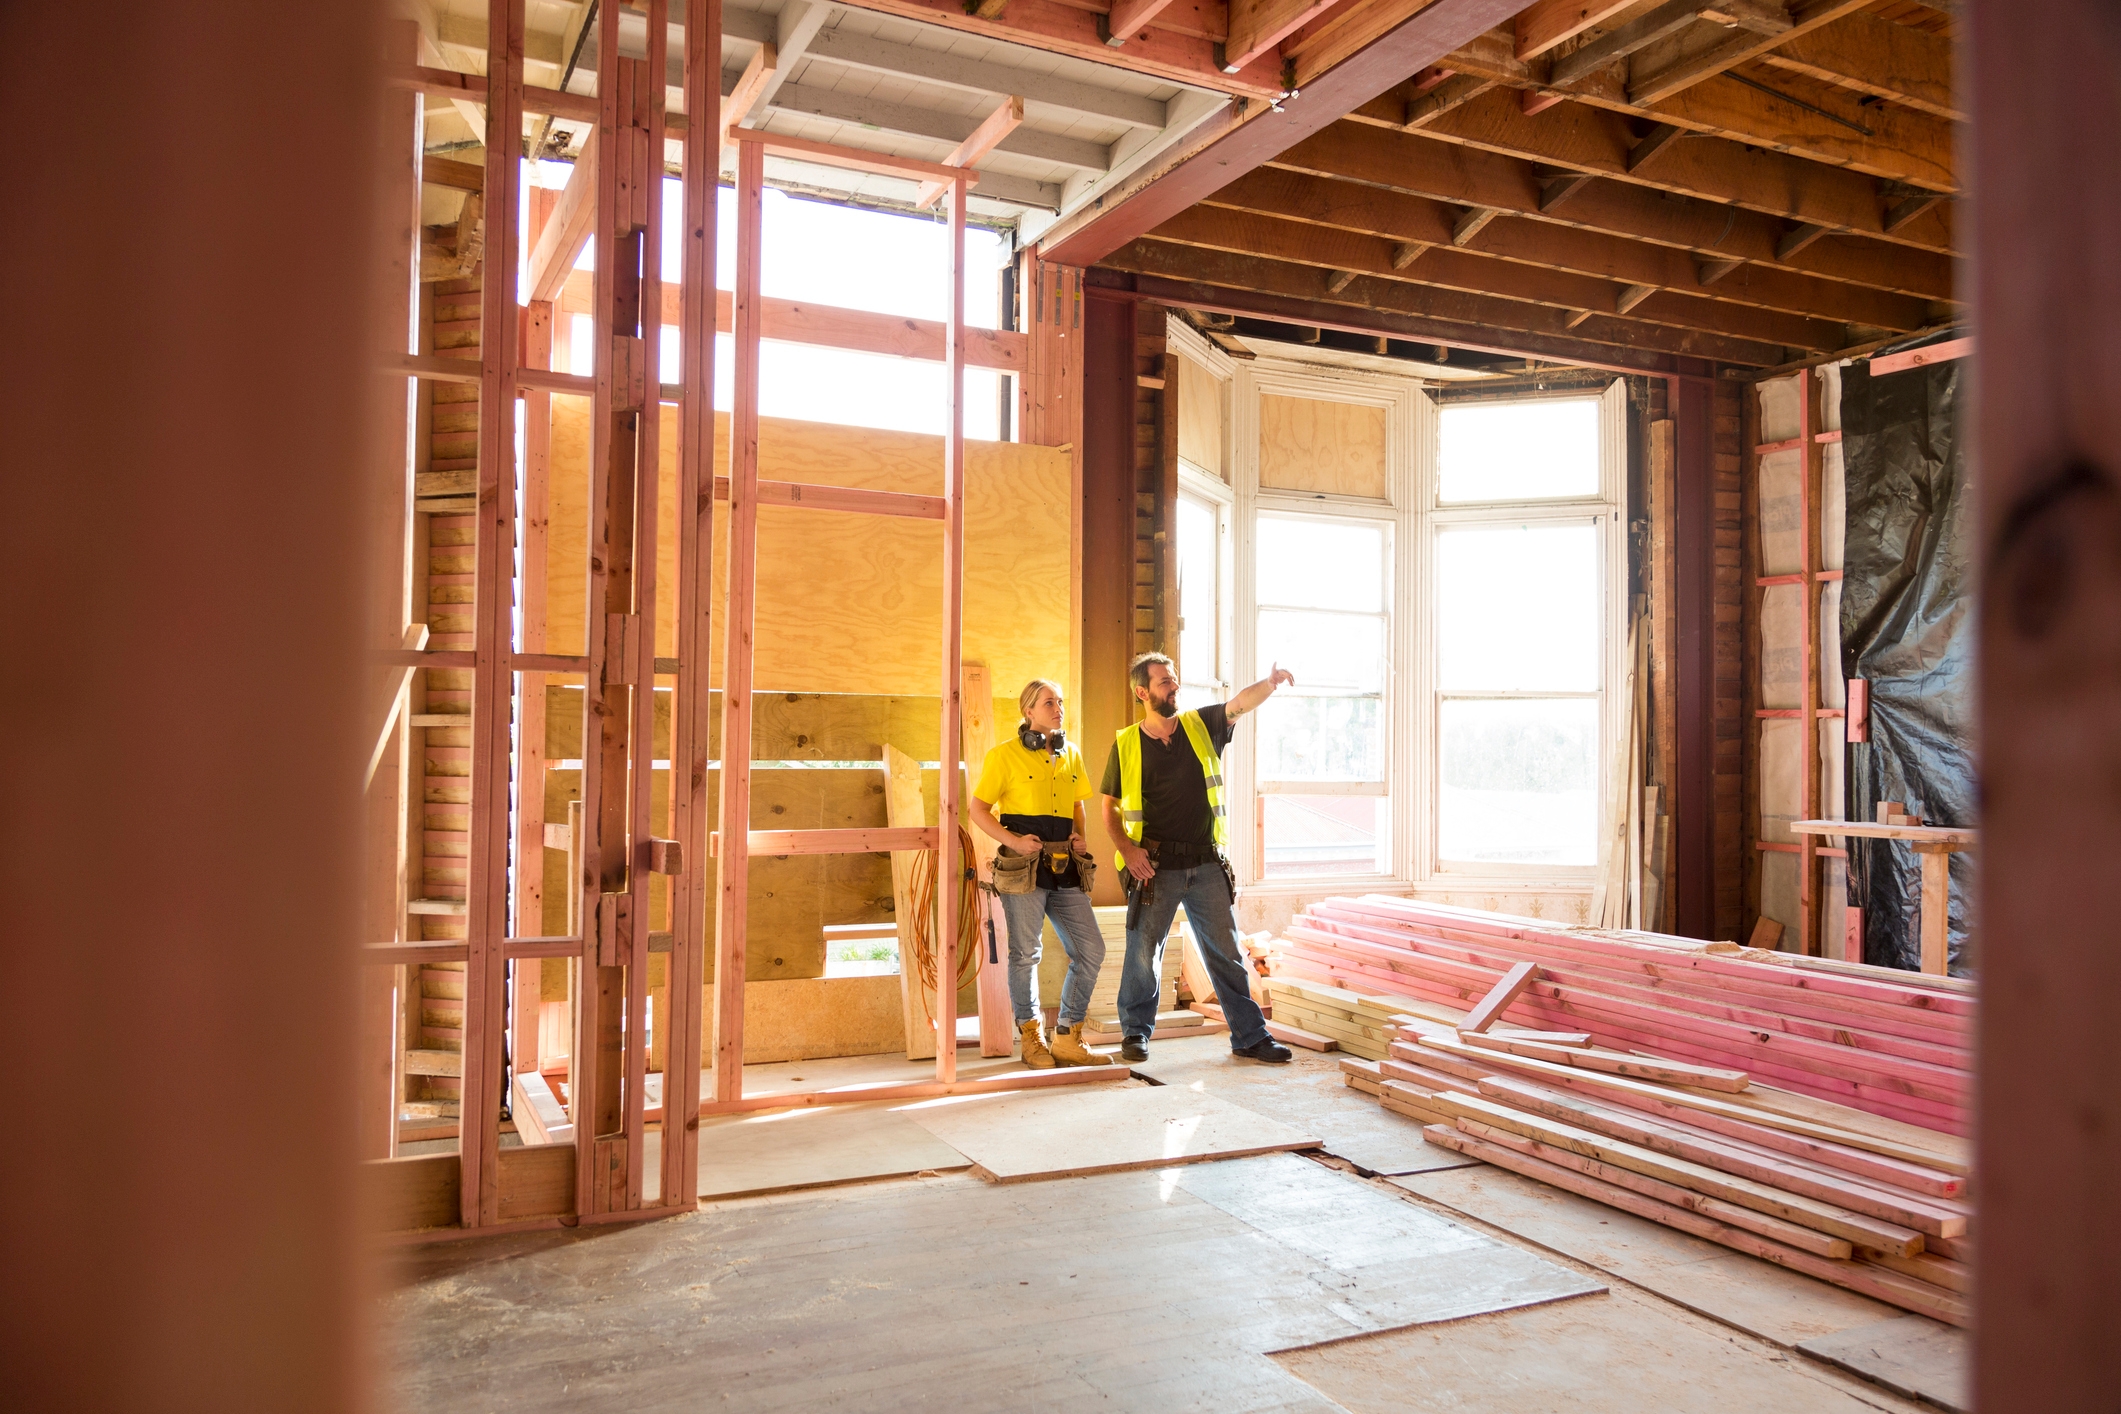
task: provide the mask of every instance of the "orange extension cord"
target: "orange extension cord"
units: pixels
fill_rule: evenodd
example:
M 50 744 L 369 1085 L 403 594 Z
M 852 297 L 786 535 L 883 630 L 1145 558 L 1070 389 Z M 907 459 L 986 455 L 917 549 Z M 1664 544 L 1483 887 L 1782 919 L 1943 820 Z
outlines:
M 918 851 L 911 883 L 913 917 L 912 940 L 914 959 L 923 987 L 932 992 L 937 984 L 937 952 L 935 940 L 936 886 L 938 851 Z M 961 883 L 957 924 L 957 985 L 961 988 L 976 976 L 979 964 L 978 942 L 980 917 L 977 880 L 968 869 Z M 968 832 L 959 827 L 960 859 L 967 862 L 973 858 L 973 845 Z

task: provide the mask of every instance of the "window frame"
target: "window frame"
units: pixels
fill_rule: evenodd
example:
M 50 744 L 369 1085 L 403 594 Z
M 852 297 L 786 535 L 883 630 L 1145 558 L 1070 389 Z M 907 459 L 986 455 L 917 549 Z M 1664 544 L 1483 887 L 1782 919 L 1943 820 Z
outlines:
M 1236 493 L 1221 479 L 1183 458 L 1179 460 L 1179 498 L 1206 504 L 1215 519 L 1217 550 L 1214 635 L 1216 658 L 1214 680 L 1222 685 L 1225 700 L 1235 689 L 1235 638 L 1232 608 L 1236 578 L 1234 522 L 1236 517 Z M 1187 686 L 1191 668 L 1180 653 L 1181 687 Z
M 1599 404 L 1599 484 L 1594 494 L 1577 497 L 1443 503 L 1439 498 L 1441 407 L 1426 394 L 1422 379 L 1382 371 L 1371 361 L 1347 368 L 1261 350 L 1257 360 L 1228 364 L 1227 489 L 1209 477 L 1188 484 L 1204 497 L 1227 493 L 1234 554 L 1227 570 L 1225 619 L 1234 656 L 1232 690 L 1258 680 L 1269 667 L 1258 660 L 1257 524 L 1260 513 L 1296 513 L 1382 522 L 1387 525 L 1388 627 L 1385 684 L 1385 795 L 1389 798 L 1390 866 L 1385 872 L 1268 878 L 1263 875 L 1263 802 L 1273 786 L 1259 779 L 1257 732 L 1242 733 L 1228 760 L 1231 859 L 1244 886 L 1267 896 L 1372 887 L 1492 887 L 1515 892 L 1584 892 L 1594 884 L 1598 866 L 1511 865 L 1439 859 L 1440 705 L 1444 697 L 1589 696 L 1583 693 L 1440 692 L 1434 619 L 1435 536 L 1449 526 L 1546 521 L 1594 524 L 1598 529 L 1601 644 L 1598 724 L 1598 828 L 1600 845 L 1609 831 L 1615 779 L 1626 763 L 1615 749 L 1616 694 L 1625 690 L 1627 392 L 1619 376 L 1601 392 L 1576 389 L 1510 399 L 1524 402 L 1590 398 Z M 1387 408 L 1387 494 L 1383 499 L 1265 489 L 1259 485 L 1259 401 L 1262 394 L 1361 403 Z M 1344 793 L 1319 787 L 1308 794 Z

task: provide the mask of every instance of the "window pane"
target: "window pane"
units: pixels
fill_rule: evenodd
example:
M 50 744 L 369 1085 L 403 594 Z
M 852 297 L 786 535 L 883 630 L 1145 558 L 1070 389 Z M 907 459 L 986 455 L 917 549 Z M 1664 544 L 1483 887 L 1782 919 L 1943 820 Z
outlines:
M 1367 523 L 1261 516 L 1257 520 L 1258 552 L 1258 600 L 1261 604 L 1374 612 L 1385 609 L 1384 527 Z
M 1218 658 L 1219 605 L 1218 601 L 1219 555 L 1216 508 L 1203 501 L 1182 496 L 1178 502 L 1177 515 L 1180 632 L 1178 653 L 1182 685 L 1210 686 L 1220 682 Z
M 1439 683 L 1444 690 L 1513 691 L 1595 691 L 1600 684 L 1602 592 L 1598 572 L 1598 527 L 1587 525 L 1514 525 L 1442 530 L 1436 540 L 1436 613 Z
M 1258 777 L 1267 782 L 1312 781 L 1378 782 L 1383 780 L 1383 703 L 1379 697 L 1315 697 L 1295 695 L 1285 688 L 1259 711 Z
M 1596 863 L 1598 703 L 1595 699 L 1456 700 L 1440 703 L 1439 738 L 1438 855 L 1443 860 L 1527 865 L 1586 866 Z
M 1292 672 L 1298 690 L 1319 689 L 1373 693 L 1384 689 L 1384 616 L 1337 614 L 1295 610 L 1264 610 L 1260 613 L 1257 652 L 1262 677 L 1272 664 Z
M 1309 796 L 1271 795 L 1264 797 L 1264 877 L 1273 878 L 1381 874 L 1390 872 L 1389 798 L 1370 796 Z
M 1599 402 L 1593 398 L 1454 406 L 1440 410 L 1438 499 L 1453 502 L 1592 496 L 1599 492 Z

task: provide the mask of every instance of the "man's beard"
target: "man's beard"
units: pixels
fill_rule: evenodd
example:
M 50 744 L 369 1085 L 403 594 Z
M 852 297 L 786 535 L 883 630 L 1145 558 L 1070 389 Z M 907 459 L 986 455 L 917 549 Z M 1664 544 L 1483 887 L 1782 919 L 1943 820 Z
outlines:
M 1159 699 L 1152 698 L 1148 704 L 1153 711 L 1165 718 L 1170 718 L 1176 716 L 1178 712 L 1174 692 L 1170 697 Z

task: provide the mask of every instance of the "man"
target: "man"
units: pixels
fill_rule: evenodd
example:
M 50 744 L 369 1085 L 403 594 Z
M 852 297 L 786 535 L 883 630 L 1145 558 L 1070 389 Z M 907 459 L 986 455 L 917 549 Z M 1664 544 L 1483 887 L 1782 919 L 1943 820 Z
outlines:
M 1130 896 L 1124 965 L 1118 1003 L 1123 1035 L 1121 1059 L 1132 1064 L 1147 1060 L 1146 1042 L 1154 1033 L 1164 944 L 1177 909 L 1183 904 L 1230 1030 L 1233 1055 L 1272 1064 L 1286 1063 L 1293 1053 L 1270 1038 L 1261 1009 L 1250 997 L 1249 975 L 1239 957 L 1233 913 L 1235 878 L 1223 854 L 1226 826 L 1221 758 L 1238 720 L 1264 703 L 1280 685 L 1294 683 L 1293 675 L 1278 668 L 1225 703 L 1182 713 L 1175 706 L 1179 686 L 1170 658 L 1157 652 L 1139 655 L 1129 669 L 1134 694 L 1147 710 L 1142 721 L 1119 732 L 1100 786 L 1104 816 Z

